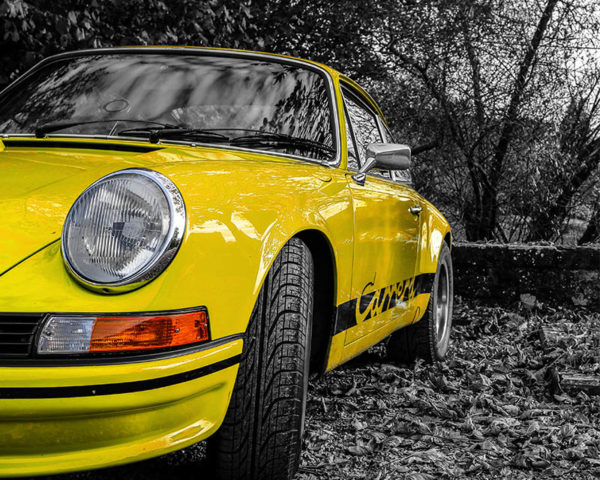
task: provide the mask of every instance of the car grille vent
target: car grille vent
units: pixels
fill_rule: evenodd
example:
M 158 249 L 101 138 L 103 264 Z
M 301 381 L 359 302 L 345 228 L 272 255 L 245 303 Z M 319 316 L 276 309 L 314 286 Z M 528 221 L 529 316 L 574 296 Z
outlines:
M 0 359 L 25 358 L 31 356 L 35 336 L 38 326 L 43 318 L 43 314 L 0 314 Z

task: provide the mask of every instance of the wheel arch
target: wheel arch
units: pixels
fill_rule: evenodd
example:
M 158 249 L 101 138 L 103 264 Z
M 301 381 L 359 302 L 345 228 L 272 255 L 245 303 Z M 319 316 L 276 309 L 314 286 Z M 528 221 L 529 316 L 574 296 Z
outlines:
M 436 273 L 438 262 L 443 243 L 447 243 L 450 249 L 452 249 L 452 232 L 449 223 L 437 209 L 428 203 L 423 219 L 420 236 L 420 246 L 419 248 L 417 273 Z
M 311 229 L 299 232 L 295 236 L 303 241 L 308 247 L 312 254 L 314 267 L 314 301 L 312 335 L 311 342 L 311 357 L 310 374 L 320 374 L 324 372 L 327 364 L 329 349 L 334 327 L 337 292 L 337 271 L 335 255 L 331 242 L 323 232 Z
M 452 251 L 452 235 L 451 231 L 448 231 L 445 236 L 444 239 L 444 241 L 448 246 Z

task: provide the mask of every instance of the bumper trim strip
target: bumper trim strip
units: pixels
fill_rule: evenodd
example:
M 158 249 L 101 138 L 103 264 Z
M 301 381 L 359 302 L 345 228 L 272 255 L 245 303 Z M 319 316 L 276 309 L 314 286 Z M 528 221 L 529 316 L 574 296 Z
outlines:
M 197 369 L 168 376 L 139 381 L 108 384 L 56 387 L 0 387 L 0 399 L 29 399 L 52 398 L 84 397 L 130 393 L 161 388 L 194 380 L 199 378 L 233 366 L 240 362 L 241 356 L 240 354 Z

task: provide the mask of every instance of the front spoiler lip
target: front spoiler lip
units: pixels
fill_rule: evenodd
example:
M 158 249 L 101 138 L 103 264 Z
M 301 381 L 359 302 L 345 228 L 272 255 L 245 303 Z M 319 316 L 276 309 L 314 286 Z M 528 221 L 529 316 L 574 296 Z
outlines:
M 225 368 L 226 362 L 235 362 L 243 352 L 243 339 L 241 335 L 236 339 L 210 349 L 175 358 L 130 364 L 48 368 L 0 368 L 2 379 L 0 387 L 19 388 L 26 392 L 30 385 L 56 391 L 64 387 L 95 387 L 91 384 L 129 385 L 141 390 L 120 394 L 106 390 L 88 396 L 45 398 L 0 398 L 0 477 L 28 477 L 101 468 L 142 460 L 186 447 L 205 439 L 217 431 L 225 416 L 237 374 L 239 363 Z M 166 379 L 174 384 L 162 387 L 156 384 L 136 383 L 155 379 Z M 184 377 L 187 372 L 201 376 L 196 378 Z M 76 393 L 93 393 L 82 390 Z
M 238 364 L 241 358 L 239 354 L 223 360 L 189 371 L 167 376 L 144 380 L 118 383 L 75 386 L 45 387 L 0 387 L 0 399 L 23 399 L 46 398 L 66 398 L 121 394 L 150 390 L 169 386 L 194 380 Z

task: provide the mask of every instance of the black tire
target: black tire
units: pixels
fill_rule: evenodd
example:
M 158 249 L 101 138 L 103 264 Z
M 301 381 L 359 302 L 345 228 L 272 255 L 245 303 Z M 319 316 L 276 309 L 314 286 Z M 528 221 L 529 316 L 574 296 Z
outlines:
M 210 438 L 208 444 L 208 458 L 212 464 L 215 477 L 224 480 L 281 480 L 292 479 L 299 466 L 309 372 L 314 277 L 312 256 L 307 246 L 300 239 L 291 239 L 282 249 L 266 278 L 250 319 L 238 374 L 229 408 L 223 424 L 217 433 Z
M 413 362 L 419 357 L 427 363 L 436 363 L 444 360 L 448 349 L 452 324 L 453 294 L 453 270 L 450 249 L 444 241 L 442 247 L 426 313 L 420 321 L 397 331 L 392 334 L 387 345 L 387 355 L 389 359 L 401 363 L 408 364 Z M 437 319 L 443 304 L 443 291 L 446 291 L 447 314 L 446 327 L 441 333 L 444 338 L 440 337 Z

